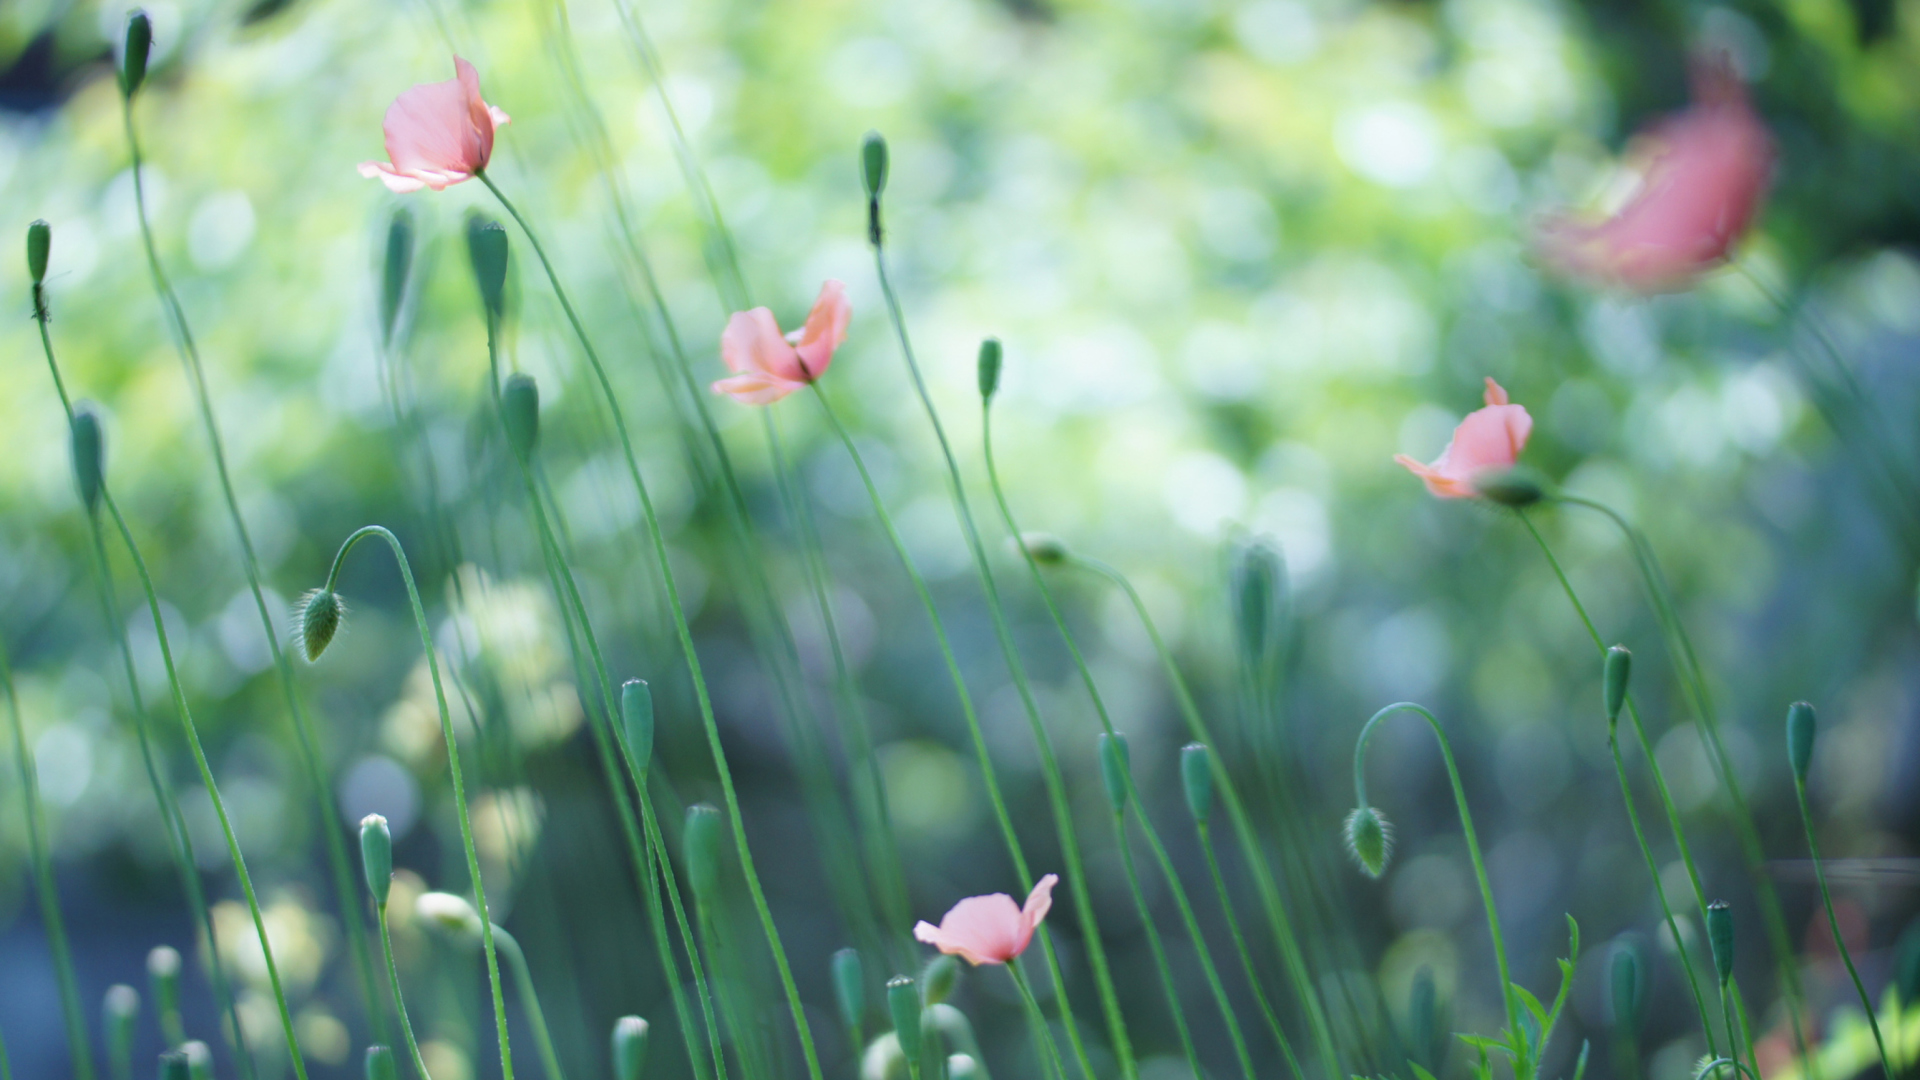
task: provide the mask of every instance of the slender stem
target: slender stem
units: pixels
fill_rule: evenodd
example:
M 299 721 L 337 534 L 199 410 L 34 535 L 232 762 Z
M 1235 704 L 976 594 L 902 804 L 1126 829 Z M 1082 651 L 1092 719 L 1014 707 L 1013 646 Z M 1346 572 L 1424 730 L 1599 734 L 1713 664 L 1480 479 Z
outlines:
M 305 1065 L 253 882 L 199 736 L 175 666 L 162 611 L 146 564 L 130 529 L 108 489 L 103 484 L 100 497 L 120 533 L 145 593 L 175 706 L 203 784 L 213 806 L 256 931 L 290 1057 L 299 1080 L 306 1080 Z
M 456 734 L 452 725 L 430 627 L 403 546 L 389 530 L 373 524 L 355 531 L 344 541 L 326 578 L 325 589 L 333 591 L 346 557 L 361 540 L 374 536 L 385 542 L 400 570 L 429 668 L 449 763 L 450 781 L 477 910 L 482 923 L 482 938 L 494 1009 L 503 1080 L 514 1080 L 508 1029 L 493 928 L 477 853 L 473 839 Z
M 1193 1080 L 1204 1080 L 1206 1075 L 1199 1060 L 1185 1014 L 1183 1000 L 1176 982 L 1149 904 L 1142 887 L 1126 833 L 1124 813 L 1115 813 L 1112 818 L 1116 840 L 1131 894 L 1144 929 L 1183 1052 L 1189 1064 Z
M 1065 1066 L 1047 1020 L 1020 966 L 1019 957 L 1014 957 L 1005 965 L 1019 992 L 1043 1053 L 1043 1064 L 1048 1066 L 1047 1075 L 1064 1079 L 1067 1074 Z
M 1297 1080 L 1304 1080 L 1304 1072 L 1292 1046 L 1262 986 L 1254 966 L 1251 954 L 1218 862 L 1208 822 L 1196 822 L 1200 845 L 1208 867 L 1211 882 L 1242 966 L 1243 973 L 1255 998 L 1263 1018 L 1285 1057 L 1289 1070 Z
M 625 422 L 609 378 L 542 245 L 520 212 L 483 170 L 476 174 L 515 220 L 530 243 L 595 374 L 622 445 L 629 471 L 642 504 L 643 516 L 659 567 L 681 649 L 692 679 L 709 747 L 720 781 L 737 853 L 764 936 L 775 962 L 811 1080 L 824 1080 L 811 1032 L 785 950 L 754 865 L 732 776 L 721 742 L 709 692 L 650 495 L 640 473 Z
M 1807 797 L 1805 780 L 1796 775 L 1794 785 L 1797 802 L 1806 836 L 1810 856 L 1829 926 L 1839 953 L 1866 1014 L 1887 1080 L 1892 1080 L 1896 1077 L 1879 1024 L 1875 1007 L 1856 968 L 1838 922 L 1818 848 Z
M 282 690 L 311 799 L 319 815 L 336 900 L 347 928 L 348 945 L 361 985 L 363 1004 L 371 1018 L 379 1015 L 377 979 L 361 920 L 352 916 L 361 900 L 347 857 L 340 815 L 324 771 L 316 740 L 298 693 L 293 669 L 280 640 L 280 631 L 263 591 L 259 561 L 237 499 L 206 380 L 204 366 L 183 307 L 158 256 L 145 201 L 141 151 L 134 122 L 132 97 L 123 96 L 123 122 L 132 165 L 138 223 L 149 271 L 173 333 L 175 344 L 188 376 L 197 411 L 213 457 L 222 498 L 240 547 L 242 567 Z M 304 1080 L 304 1064 L 296 1056 L 296 1070 Z
M 1363 727 L 1356 743 L 1354 762 L 1356 805 L 1363 810 L 1368 806 L 1365 791 L 1364 752 L 1373 731 L 1382 720 L 1398 712 L 1413 712 L 1425 719 L 1440 745 L 1487 918 L 1499 976 L 1508 1029 L 1515 1041 L 1516 1056 L 1515 1071 L 1517 1076 L 1526 1075 L 1527 1057 L 1518 1015 L 1498 913 L 1460 775 L 1445 731 L 1432 713 L 1418 703 L 1398 702 L 1376 712 Z
M 493 935 L 512 972 L 523 1007 L 528 1025 L 532 1030 L 537 1048 L 549 1080 L 564 1080 L 564 1075 L 545 1018 L 524 952 L 515 938 L 504 928 L 494 925 Z
M 386 904 L 377 904 L 376 911 L 378 930 L 383 956 L 388 974 L 390 991 L 410 1056 L 421 1080 L 432 1080 L 419 1047 L 404 1000 L 397 966 L 393 953 Z

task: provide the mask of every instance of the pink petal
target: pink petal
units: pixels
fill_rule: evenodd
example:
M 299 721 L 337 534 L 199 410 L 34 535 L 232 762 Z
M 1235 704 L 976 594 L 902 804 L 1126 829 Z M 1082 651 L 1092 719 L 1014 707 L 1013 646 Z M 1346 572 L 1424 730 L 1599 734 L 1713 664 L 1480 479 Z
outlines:
M 470 63 L 455 55 L 456 78 L 464 95 L 470 133 L 467 138 L 467 147 L 473 171 L 484 168 L 490 159 L 493 146 L 495 121 L 490 108 L 482 98 L 477 72 Z
M 391 190 L 397 193 L 406 193 L 417 191 L 426 186 L 425 182 L 413 177 L 400 174 L 387 162 L 362 162 L 358 167 L 360 175 L 367 178 L 378 177 Z
M 490 160 L 495 126 L 507 122 L 506 114 L 481 100 L 477 73 L 467 61 L 455 56 L 456 78 L 445 82 L 417 85 L 400 94 L 386 111 L 382 126 L 391 167 L 360 170 L 364 176 L 378 176 L 396 191 L 411 191 L 423 186 L 438 190 L 469 179 Z
M 816 380 L 825 373 L 838 346 L 844 342 L 850 317 L 850 307 L 845 297 L 845 284 L 829 278 L 823 285 L 795 345 L 795 350 L 806 374 Z
M 1394 461 L 1406 468 L 1424 481 L 1430 493 L 1439 498 L 1469 498 L 1475 494 L 1470 485 L 1439 471 L 1404 454 L 1394 456 Z
M 1533 421 L 1524 406 L 1510 404 L 1505 389 L 1488 377 L 1485 392 L 1486 406 L 1464 417 L 1441 455 L 1429 466 L 1405 455 L 1396 455 L 1394 460 L 1423 480 L 1433 496 L 1444 498 L 1475 497 L 1474 480 L 1484 473 L 1512 469 L 1530 437 Z
M 710 386 L 713 392 L 728 395 L 740 403 L 757 405 L 773 403 L 804 387 L 804 383 L 790 381 L 760 372 L 746 372 L 713 382 Z
M 1052 902 L 1052 890 L 1059 880 L 1058 875 L 1049 873 L 1038 881 L 1030 893 L 1021 912 L 1021 930 L 1015 943 L 1014 956 L 1024 952 L 1028 945 L 1035 930 L 1050 910 Z
M 784 341 L 771 310 L 761 307 L 732 314 L 721 338 L 722 360 L 730 370 L 743 373 L 752 372 L 774 376 L 784 381 L 800 383 L 808 381 L 793 346 Z
M 945 953 L 959 955 L 974 965 L 1004 963 L 1020 952 L 1032 930 L 1023 927 L 1024 920 L 1020 909 L 1006 893 L 964 898 L 946 914 L 938 928 L 922 922 L 914 930 L 917 939 L 935 946 Z
M 1489 376 L 1485 378 L 1484 404 L 1488 406 L 1503 405 L 1509 404 L 1509 396 L 1502 386 Z

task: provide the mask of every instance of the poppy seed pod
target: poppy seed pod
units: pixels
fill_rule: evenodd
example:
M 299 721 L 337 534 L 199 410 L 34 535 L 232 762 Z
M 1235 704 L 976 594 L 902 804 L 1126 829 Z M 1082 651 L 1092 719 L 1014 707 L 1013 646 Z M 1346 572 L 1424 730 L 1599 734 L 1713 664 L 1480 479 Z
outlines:
M 176 1050 L 162 1053 L 159 1058 L 159 1072 L 160 1080 L 191 1080 L 191 1068 L 186 1054 Z
M 831 975 L 836 1000 L 844 1022 L 851 1031 L 859 1032 L 865 1011 L 865 989 L 863 963 L 857 950 L 850 947 L 838 950 L 831 958 Z
M 369 814 L 360 822 L 360 843 L 363 859 L 363 866 L 367 884 L 378 907 L 385 909 L 390 895 L 393 872 L 392 841 L 388 821 L 380 814 Z
M 701 803 L 689 807 L 685 815 L 683 841 L 689 880 L 697 902 L 704 905 L 716 900 L 720 875 L 721 853 L 721 814 L 713 805 Z
M 301 606 L 297 644 L 310 663 L 317 661 L 337 634 L 343 623 L 345 614 L 344 605 L 337 593 L 328 588 L 314 589 L 304 597 Z
M 1615 1027 L 1624 1033 L 1637 1036 L 1644 1018 L 1647 984 L 1644 959 L 1640 949 L 1631 939 L 1624 938 L 1615 942 L 1610 951 L 1609 970 L 1612 1019 Z
M 415 233 L 412 215 L 406 208 L 395 209 L 388 228 L 382 268 L 381 308 L 380 312 L 383 341 L 391 346 L 411 270 Z
M 1101 734 L 1098 740 L 1103 780 L 1109 803 L 1116 815 L 1123 813 L 1127 804 L 1129 792 L 1130 750 L 1124 735 L 1115 732 Z
M 124 51 L 121 60 L 120 85 L 124 95 L 129 98 L 139 89 L 146 75 L 152 44 L 152 26 L 150 18 L 144 10 L 136 9 L 129 14 L 126 30 Z
M 70 449 L 77 491 L 89 516 L 96 513 L 103 489 L 104 463 L 104 439 L 102 422 L 98 412 L 90 402 L 81 401 L 74 407 L 70 428 Z
M 468 217 L 467 239 L 470 261 L 490 327 L 504 318 L 506 303 L 505 294 L 509 246 L 507 234 L 502 224 L 477 212 Z
M 1003 364 L 1003 350 L 1000 340 L 990 337 L 982 341 L 978 353 L 977 370 L 979 391 L 983 401 L 990 401 L 996 393 Z
M 634 679 L 623 684 L 621 705 L 624 732 L 635 770 L 644 776 L 649 768 L 654 736 L 654 708 L 649 686 L 644 680 Z
M 638 1080 L 644 1065 L 650 1030 L 649 1022 L 640 1017 L 630 1015 L 619 1018 L 615 1023 L 612 1034 L 612 1057 L 615 1080 Z
M 1373 807 L 1367 806 L 1354 809 L 1344 823 L 1344 836 L 1349 851 L 1369 876 L 1379 878 L 1384 872 L 1391 850 L 1391 833 L 1389 824 L 1381 813 Z
M 36 286 L 43 284 L 47 272 L 50 253 L 50 224 L 43 220 L 36 220 L 29 225 L 27 235 L 27 256 L 32 284 Z
M 509 444 L 515 455 L 524 462 L 530 460 L 538 440 L 539 428 L 539 394 L 537 384 L 531 376 L 516 372 L 506 379 L 501 392 L 502 421 Z
M 908 1061 L 920 1061 L 923 1045 L 920 996 L 914 978 L 899 974 L 889 980 L 886 987 L 889 1012 L 901 1049 Z
M 941 1004 L 950 998 L 956 986 L 960 974 L 959 961 L 951 954 L 941 954 L 932 958 L 924 968 L 920 978 L 923 1004 L 928 1007 Z
M 1725 901 L 1717 900 L 1708 905 L 1706 913 L 1706 925 L 1717 976 L 1722 985 L 1731 980 L 1734 964 L 1734 925 L 1730 907 Z
M 1817 720 L 1814 708 L 1810 703 L 1802 701 L 1792 704 L 1789 708 L 1786 725 L 1789 759 L 1797 783 L 1804 785 L 1808 775 L 1817 729 Z
M 393 1052 L 388 1046 L 375 1044 L 368 1047 L 364 1058 L 364 1069 L 366 1080 L 398 1080 L 397 1068 Z
M 1609 725 L 1615 724 L 1625 701 L 1630 679 L 1632 655 L 1624 646 L 1614 645 L 1607 650 L 1603 667 L 1603 698 L 1606 715 Z
M 1213 807 L 1214 783 L 1210 750 L 1204 743 L 1194 742 L 1182 747 L 1180 764 L 1182 783 L 1187 805 L 1197 824 L 1204 825 L 1209 821 Z

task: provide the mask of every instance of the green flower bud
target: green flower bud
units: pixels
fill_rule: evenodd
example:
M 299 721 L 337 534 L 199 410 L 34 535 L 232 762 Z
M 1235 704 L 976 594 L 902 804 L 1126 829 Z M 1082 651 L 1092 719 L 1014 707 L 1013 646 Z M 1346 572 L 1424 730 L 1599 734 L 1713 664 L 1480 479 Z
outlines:
M 889 170 L 889 151 L 885 138 L 878 131 L 870 131 L 864 137 L 861 149 L 862 181 L 867 197 L 871 200 L 878 200 L 885 188 Z
M 27 258 L 32 284 L 36 286 L 43 284 L 47 273 L 50 251 L 51 230 L 49 222 L 43 220 L 36 220 L 29 225 L 27 236 Z
M 144 10 L 136 9 L 130 13 L 126 27 L 124 52 L 121 58 L 120 85 L 124 96 L 131 98 L 144 82 L 152 45 L 152 27 L 150 19 Z
M 977 1060 L 970 1055 L 963 1053 L 956 1053 L 948 1056 L 947 1069 L 949 1080 L 980 1080 L 985 1075 Z
M 391 345 L 397 326 L 397 321 L 405 295 L 410 272 L 415 240 L 414 222 L 410 210 L 396 209 L 390 221 L 386 241 L 382 271 L 382 286 L 380 300 L 380 313 L 383 342 Z
M 96 514 L 104 483 L 104 441 L 102 421 L 95 407 L 90 402 L 82 401 L 75 405 L 70 428 L 70 448 L 76 486 L 83 505 L 89 515 Z
M 901 1050 L 908 1060 L 916 1062 L 920 1060 L 923 1047 L 920 996 L 914 980 L 910 976 L 898 975 L 889 980 L 886 987 L 889 1012 Z
M 929 1007 L 943 1003 L 951 997 L 960 976 L 959 962 L 953 955 L 941 954 L 933 957 L 922 970 L 920 981 L 923 1004 Z
M 1182 782 L 1187 805 L 1196 823 L 1203 825 L 1208 823 L 1213 808 L 1214 782 L 1210 750 L 1205 744 L 1194 742 L 1182 747 L 1180 763 Z
M 133 987 L 123 984 L 116 984 L 109 987 L 104 996 L 102 1007 L 103 1024 L 110 1060 L 118 1062 L 130 1061 L 132 1044 L 141 1003 L 139 994 Z
M 1786 727 L 1789 758 L 1797 783 L 1804 784 L 1807 778 L 1817 730 L 1817 721 L 1814 708 L 1809 702 L 1801 701 L 1790 706 L 1787 718 Z
M 1270 541 L 1261 537 L 1248 537 L 1234 541 L 1229 558 L 1229 593 L 1237 645 L 1243 664 L 1256 672 L 1274 659 L 1287 630 L 1289 599 L 1289 582 L 1283 555 Z
M 198 1040 L 188 1040 L 179 1046 L 179 1051 L 186 1062 L 190 1080 L 212 1080 L 213 1075 L 211 1050 L 205 1042 Z
M 475 212 L 468 219 L 467 239 L 470 261 L 490 326 L 504 318 L 506 307 L 506 283 L 509 244 L 506 231 L 500 223 Z
M 1540 502 L 1545 496 L 1545 485 L 1538 475 L 1523 467 L 1478 476 L 1473 483 L 1475 491 L 1482 497 L 1499 504 L 1518 509 Z
M 690 883 L 697 901 L 703 905 L 715 901 L 718 892 L 721 862 L 721 814 L 713 805 L 701 803 L 687 808 L 684 825 L 683 842 Z
M 393 1052 L 387 1045 L 370 1045 L 365 1053 L 364 1066 L 366 1080 L 398 1080 L 397 1066 Z
M 177 1015 L 179 996 L 179 979 L 182 968 L 182 958 L 176 950 L 168 946 L 162 945 L 154 948 L 148 954 L 147 963 L 150 985 L 156 1011 L 163 1019 L 164 1025 L 166 1018 Z
M 1102 733 L 1098 740 L 1103 780 L 1109 802 L 1115 814 L 1123 813 L 1127 804 L 1129 791 L 1130 755 L 1129 747 L 1123 733 Z
M 655 721 L 653 703 L 649 686 L 644 680 L 634 679 L 626 682 L 622 688 L 622 713 L 624 732 L 635 770 L 644 776 L 648 770 L 653 746 Z
M 1437 986 L 1432 967 L 1424 964 L 1416 972 L 1410 990 L 1408 1015 L 1409 1041 L 1416 1059 L 1424 1063 L 1434 1059 L 1440 1025 Z
M 1355 809 L 1346 819 L 1344 827 L 1345 841 L 1350 852 L 1369 876 L 1376 878 L 1382 876 L 1391 852 L 1391 829 L 1384 816 L 1375 808 L 1368 806 Z
M 1603 667 L 1603 700 L 1607 719 L 1610 726 L 1616 723 L 1627 694 L 1630 679 L 1632 655 L 1624 646 L 1614 645 L 1607 650 Z
M 345 613 L 344 605 L 338 594 L 330 589 L 322 588 L 310 591 L 302 600 L 297 640 L 296 644 L 310 662 L 316 662 L 332 641 L 343 624 Z
M 1732 978 L 1734 963 L 1734 925 L 1730 907 L 1725 901 L 1717 900 L 1708 905 L 1706 916 L 1706 926 L 1717 976 L 1723 985 Z
M 1003 350 L 1000 340 L 990 337 L 983 340 L 979 348 L 977 366 L 979 392 L 984 401 L 990 401 L 996 393 L 1003 364 Z
M 539 428 L 539 394 L 537 385 L 531 376 L 516 372 L 506 379 L 501 394 L 502 421 L 509 444 L 515 455 L 523 461 L 530 460 L 538 440 Z
M 385 909 L 389 899 L 393 872 L 392 839 L 387 819 L 378 814 L 369 814 L 360 822 L 360 843 L 363 859 L 363 866 L 367 884 L 378 907 Z
M 612 1056 L 615 1080 L 638 1080 L 644 1065 L 650 1030 L 649 1022 L 640 1017 L 629 1015 L 617 1020 L 612 1033 Z
M 1050 534 L 1039 532 L 1027 532 L 1021 534 L 1016 540 L 1017 545 L 1040 566 L 1056 566 L 1065 563 L 1069 556 L 1069 551 L 1064 541 Z
M 162 1053 L 159 1058 L 159 1075 L 162 1080 L 191 1080 L 191 1070 L 186 1054 L 176 1050 Z
M 863 964 L 858 950 L 850 947 L 836 951 L 831 958 L 831 976 L 836 999 L 843 1021 L 849 1029 L 857 1034 L 861 1030 L 865 1009 L 865 988 Z
M 479 941 L 483 932 L 480 916 L 471 903 L 464 898 L 450 893 L 434 891 L 420 894 L 415 903 L 415 915 L 429 925 L 457 937 Z
M 1631 1035 L 1638 1035 L 1643 1021 L 1647 989 L 1645 962 L 1640 949 L 1630 938 L 1622 938 L 1614 943 L 1610 951 L 1609 969 L 1612 1022 L 1617 1028 Z

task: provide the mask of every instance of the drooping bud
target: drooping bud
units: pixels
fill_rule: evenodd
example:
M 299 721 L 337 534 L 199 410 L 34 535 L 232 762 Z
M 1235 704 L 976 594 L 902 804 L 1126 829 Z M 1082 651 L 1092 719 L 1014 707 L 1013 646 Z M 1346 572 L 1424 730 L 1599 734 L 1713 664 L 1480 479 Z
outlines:
M 1610 726 L 1616 723 L 1620 712 L 1624 705 L 1630 681 L 1632 653 L 1622 645 L 1614 645 L 1607 650 L 1603 667 L 1603 701 L 1608 722 Z
M 212 1080 L 213 1076 L 211 1048 L 204 1042 L 199 1040 L 189 1040 L 182 1043 L 178 1048 L 187 1065 L 189 1080 Z
M 849 946 L 834 953 L 831 960 L 831 974 L 836 1001 L 845 1025 L 856 1034 L 855 1042 L 861 1029 L 865 1012 L 865 988 L 863 964 L 859 952 Z
M 617 1019 L 612 1032 L 612 1056 L 615 1080 L 637 1080 L 643 1071 L 650 1030 L 649 1022 L 638 1016 L 629 1015 Z
M 889 1012 L 901 1050 L 908 1060 L 914 1062 L 920 1061 L 923 1047 L 920 997 L 914 978 L 899 974 L 889 980 L 886 987 Z
M 1065 563 L 1069 556 L 1069 550 L 1065 542 L 1056 536 L 1041 532 L 1025 532 L 1020 535 L 1015 542 L 1036 563 L 1042 566 L 1056 566 Z
M 865 193 L 870 200 L 877 200 L 883 192 L 887 181 L 889 169 L 889 152 L 887 143 L 883 135 L 876 131 L 870 131 L 864 136 L 861 149 L 862 180 Z
M 1609 972 L 1612 1021 L 1616 1028 L 1631 1035 L 1638 1035 L 1643 1021 L 1647 987 L 1647 980 L 1644 957 L 1638 945 L 1630 938 L 1620 938 L 1610 948 Z
M 130 1062 L 131 1048 L 141 1003 L 139 994 L 133 987 L 123 984 L 114 984 L 108 988 L 103 999 L 102 1012 L 109 1060 L 124 1063 Z
M 27 235 L 27 258 L 32 285 L 38 286 L 43 284 L 47 273 L 50 253 L 51 227 L 47 221 L 40 219 L 29 224 Z
M 521 461 L 530 461 L 538 439 L 539 429 L 539 394 L 537 384 L 529 374 L 515 372 L 506 379 L 501 392 L 502 421 L 510 448 Z
M 369 814 L 360 822 L 360 843 L 366 882 L 378 907 L 385 908 L 390 895 L 393 872 L 392 839 L 387 820 L 380 814 Z
M 1517 509 L 1527 507 L 1539 502 L 1545 497 L 1545 485 L 1536 473 L 1522 467 L 1477 476 L 1473 482 L 1474 489 L 1480 496 L 1498 504 Z
M 1801 701 L 1791 705 L 1788 712 L 1786 727 L 1789 758 L 1797 783 L 1804 785 L 1808 775 L 1817 729 L 1817 720 L 1814 708 L 1809 702 Z
M 364 1059 L 364 1069 L 366 1080 L 398 1080 L 397 1066 L 393 1052 L 388 1046 L 375 1044 L 368 1047 Z
M 177 1030 L 179 1023 L 179 979 L 182 967 L 181 955 L 174 949 L 164 944 L 150 950 L 147 960 L 150 988 L 156 1011 L 169 1042 L 177 1041 Z
M 104 484 L 104 438 L 101 417 L 92 402 L 80 401 L 74 407 L 70 429 L 70 444 L 72 463 L 77 490 L 83 505 L 89 515 L 96 514 Z
M 1237 645 L 1243 664 L 1251 671 L 1258 671 L 1272 660 L 1286 634 L 1289 603 L 1289 583 L 1284 557 L 1276 546 L 1264 537 L 1253 536 L 1236 539 L 1231 549 L 1229 565 L 1229 595 Z
M 1723 985 L 1732 978 L 1734 964 L 1734 926 L 1730 907 L 1725 901 L 1717 900 L 1709 904 L 1706 913 L 1706 925 L 1717 976 Z
M 989 337 L 982 341 L 978 353 L 977 370 L 979 391 L 983 401 L 989 401 L 994 397 L 997 390 L 1003 363 L 1003 350 L 1001 342 L 996 338 Z
M 1130 750 L 1124 735 L 1117 732 L 1100 734 L 1098 741 L 1103 780 L 1109 803 L 1116 815 L 1124 812 L 1129 795 Z
M 1183 747 L 1180 760 L 1182 784 L 1188 807 L 1197 824 L 1204 825 L 1208 823 L 1213 809 L 1214 780 L 1210 750 L 1204 743 L 1194 742 Z
M 922 970 L 920 981 L 923 1004 L 928 1007 L 944 1003 L 951 997 L 960 975 L 959 961 L 951 954 L 940 954 L 933 957 Z
M 129 14 L 126 30 L 124 50 L 121 58 L 120 85 L 124 96 L 131 98 L 141 86 L 146 75 L 152 44 L 152 24 L 145 10 L 136 9 Z
M 415 915 L 430 925 L 453 935 L 479 940 L 483 931 L 480 916 L 471 903 L 462 897 L 450 893 L 433 891 L 420 894 L 415 903 Z
M 415 239 L 414 222 L 410 211 L 403 207 L 395 210 L 388 227 L 382 267 L 382 285 L 380 299 L 380 313 L 383 341 L 391 346 L 410 275 Z
M 649 768 L 654 738 L 654 716 L 653 701 L 649 686 L 644 680 L 634 679 L 626 682 L 622 688 L 622 714 L 624 733 L 636 772 L 644 776 Z
M 1377 878 L 1384 872 L 1391 850 L 1391 830 L 1384 816 L 1370 805 L 1353 810 L 1346 819 L 1344 826 L 1345 841 L 1350 852 L 1369 876 Z
M 343 623 L 345 614 L 344 604 L 337 593 L 327 587 L 310 591 L 302 598 L 297 645 L 310 663 L 318 660 L 334 638 Z
M 721 863 L 721 814 L 713 805 L 701 803 L 688 807 L 685 817 L 683 843 L 691 887 L 698 902 L 706 904 L 717 898 Z
M 173 1050 L 162 1053 L 159 1058 L 159 1072 L 160 1080 L 191 1080 L 191 1071 L 187 1056 L 181 1051 Z
M 506 231 L 500 223 L 475 212 L 468 219 L 467 239 L 470 261 L 490 327 L 504 318 L 506 307 L 506 281 L 509 245 Z

